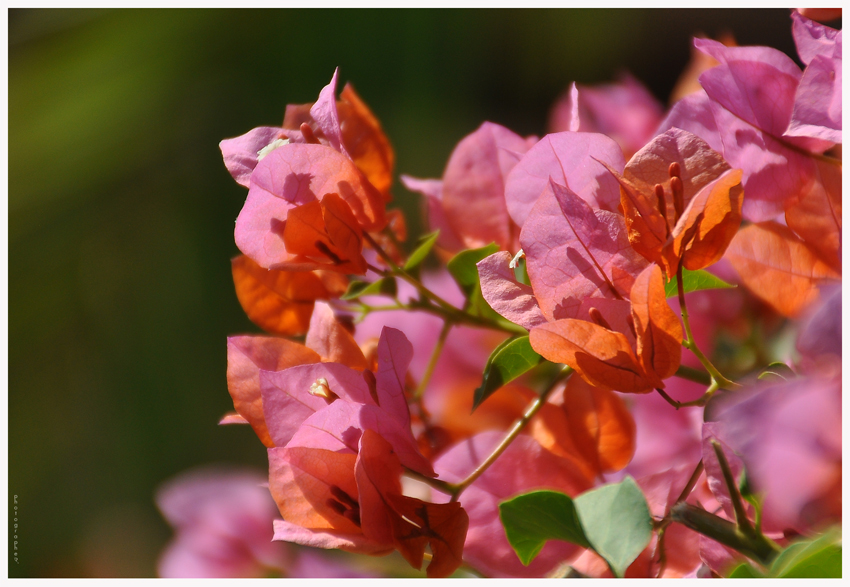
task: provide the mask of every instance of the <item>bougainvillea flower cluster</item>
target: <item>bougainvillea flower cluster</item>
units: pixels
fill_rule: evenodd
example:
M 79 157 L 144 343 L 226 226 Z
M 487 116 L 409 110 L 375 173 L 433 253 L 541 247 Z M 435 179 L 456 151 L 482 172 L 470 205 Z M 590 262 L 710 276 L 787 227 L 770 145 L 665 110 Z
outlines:
M 287 106 L 282 125 L 261 127 L 220 143 L 226 169 L 248 192 L 234 232 L 241 255 L 231 261 L 237 298 L 250 319 L 267 333 L 228 338 L 226 380 L 235 411 L 223 416 L 221 424 L 249 424 L 268 453 L 267 490 L 280 518 L 255 532 L 258 513 L 234 499 L 215 502 L 224 526 L 175 509 L 169 492 L 160 503 L 179 528 L 196 573 L 247 574 L 288 565 L 267 548 L 267 539 L 376 557 L 394 553 L 429 577 L 466 576 L 510 577 L 740 577 L 841 576 L 841 31 L 809 19 L 820 12 L 799 11 L 789 21 L 801 64 L 771 47 L 737 46 L 733 39 L 693 39 L 693 61 L 680 79 L 668 110 L 628 73 L 601 87 L 573 83 L 552 109 L 549 135 L 524 137 L 495 122 L 484 122 L 456 144 L 439 179 L 400 176 L 408 197 L 419 197 L 431 232 L 407 245 L 404 216 L 390 207 L 395 155 L 376 117 L 349 84 L 337 95 L 337 71 L 313 104 Z M 201 533 L 216 528 L 203 544 L 231 544 L 228 565 L 203 570 Z M 174 570 L 180 549 L 175 545 L 163 564 Z

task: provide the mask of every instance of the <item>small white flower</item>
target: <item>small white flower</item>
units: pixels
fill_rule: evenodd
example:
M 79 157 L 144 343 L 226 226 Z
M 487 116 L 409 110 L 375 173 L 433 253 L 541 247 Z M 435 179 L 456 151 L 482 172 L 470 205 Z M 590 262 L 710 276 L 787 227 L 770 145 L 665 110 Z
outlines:
M 276 149 L 290 143 L 289 139 L 276 139 L 261 149 L 258 153 L 258 162 L 260 161 L 271 152 Z
M 509 264 L 510 269 L 514 269 L 517 267 L 519 260 L 525 256 L 523 249 L 520 249 L 518 253 L 513 257 Z

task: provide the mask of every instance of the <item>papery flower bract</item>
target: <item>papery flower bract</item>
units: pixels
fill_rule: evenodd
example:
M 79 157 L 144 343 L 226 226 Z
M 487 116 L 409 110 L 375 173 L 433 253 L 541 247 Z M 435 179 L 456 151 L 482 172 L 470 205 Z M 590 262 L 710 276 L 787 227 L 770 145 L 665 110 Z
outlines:
M 347 285 L 347 279 L 338 273 L 318 271 L 307 272 L 277 271 L 262 268 L 245 255 L 241 255 L 231 260 L 232 272 L 237 297 L 246 314 L 253 322 L 269 333 L 281 335 L 301 335 L 307 331 L 313 311 L 315 301 L 319 299 L 328 299 L 342 295 Z
M 784 136 L 811 137 L 841 144 L 841 110 L 842 50 L 841 31 L 817 23 L 804 17 L 797 12 L 792 12 L 791 16 L 793 20 L 792 30 L 799 55 L 806 66 L 796 92 L 791 118 Z
M 669 278 L 676 274 L 680 263 L 689 270 L 701 269 L 719 261 L 741 222 L 742 191 L 740 187 L 741 172 L 730 168 L 719 154 L 698 137 L 686 131 L 674 128 L 656 137 L 629 161 L 622 175 L 611 170 L 621 183 L 621 201 L 631 245 L 649 261 L 660 264 Z
M 385 191 L 394 157 L 374 117 L 352 91 L 346 94 L 347 134 L 342 129 L 334 95 L 337 76 L 336 71 L 330 84 L 323 89 L 317 102 L 311 106 L 307 115 L 310 122 L 301 123 L 300 130 L 260 128 L 236 139 L 221 142 L 226 165 L 236 180 L 249 186 L 247 201 L 237 219 L 235 238 L 240 250 L 263 268 L 297 270 L 326 269 L 343 273 L 365 274 L 366 264 L 362 256 L 362 231 L 378 231 L 387 223 L 384 207 L 390 194 L 378 190 L 368 179 L 373 177 Z M 346 135 L 357 158 L 353 159 L 346 147 Z M 270 139 L 269 143 L 255 151 L 261 142 Z M 357 166 L 363 164 L 369 177 Z
M 316 352 L 298 343 L 282 338 L 259 336 L 234 336 L 227 339 L 227 376 L 228 388 L 238 415 L 251 425 L 257 435 L 266 447 L 274 446 L 264 418 L 259 376 L 261 370 L 274 371 L 302 364 L 319 362 L 321 358 Z
M 539 325 L 530 331 L 531 346 L 545 358 L 553 362 L 567 364 L 592 385 L 629 393 L 644 393 L 664 386 L 663 379 L 672 376 L 679 366 L 683 333 L 681 324 L 667 303 L 660 269 L 655 265 L 649 265 L 636 279 L 631 292 L 631 314 L 626 316 L 634 326 L 634 332 L 626 331 L 630 336 L 597 323 L 579 319 L 564 319 Z
M 565 318 L 590 319 L 590 308 L 596 308 L 608 323 L 618 330 L 625 331 L 628 327 L 625 321 L 628 311 L 627 298 L 636 277 L 647 264 L 631 247 L 627 238 L 623 217 L 616 213 L 590 207 L 585 200 L 571 190 L 551 181 L 548 188 L 540 197 L 529 215 L 522 231 L 520 241 L 525 254 L 528 277 L 543 314 L 549 321 Z
M 349 332 L 336 320 L 330 307 L 322 302 L 316 302 L 306 337 L 306 346 L 283 338 L 250 335 L 230 337 L 227 344 L 227 372 L 228 390 L 233 400 L 236 414 L 225 416 L 221 424 L 250 423 L 262 442 L 268 447 L 274 446 L 264 417 L 260 379 L 260 371 L 279 371 L 293 366 L 324 361 L 338 362 L 361 371 L 368 366 L 366 359 Z
M 324 114 L 319 117 L 328 122 L 320 125 L 313 116 L 313 104 L 295 105 L 287 105 L 282 128 L 292 131 L 300 130 L 302 124 L 309 124 L 319 141 L 325 136 L 322 127 L 329 128 L 329 133 L 338 138 L 340 150 L 344 150 L 369 181 L 387 200 L 392 199 L 389 190 L 392 183 L 392 175 L 395 163 L 395 154 L 377 119 L 348 82 L 340 93 L 340 99 L 335 102 L 338 130 L 334 130 L 333 116 L 329 101 L 334 96 L 332 91 L 322 104 Z
M 569 460 L 590 479 L 602 478 L 603 474 L 621 470 L 631 461 L 635 448 L 635 422 L 621 397 L 609 390 L 592 386 L 579 377 L 571 377 L 564 388 L 553 393 L 530 424 L 529 433 L 545 448 L 557 455 Z
M 586 86 L 573 83 L 568 91 L 555 103 L 550 114 L 549 123 L 549 132 L 573 131 L 606 134 L 617 142 L 628 157 L 642 147 L 653 135 L 663 117 L 663 107 L 658 101 L 641 83 L 628 73 L 621 73 L 615 82 L 596 86 Z
M 802 74 L 798 66 L 782 52 L 766 47 L 726 47 L 720 43 L 705 39 L 694 39 L 695 46 L 721 64 L 706 71 L 699 77 L 705 93 L 691 95 L 677 103 L 660 127 L 659 132 L 676 126 L 698 135 L 714 149 L 721 152 L 730 165 L 743 171 L 742 185 L 746 194 L 742 212 L 744 218 L 756 222 L 773 218 L 782 211 L 789 201 L 794 201 L 811 188 L 811 184 L 817 180 L 816 157 L 834 144 L 817 136 L 790 136 L 786 133 L 795 107 L 817 113 L 816 118 L 835 119 L 833 93 L 811 96 L 812 92 L 805 92 L 798 106 L 796 102 Z
M 818 298 L 818 284 L 840 279 L 840 275 L 822 259 L 801 239 L 786 226 L 773 221 L 748 225 L 738 233 L 730 244 L 727 256 L 748 289 L 784 316 L 795 317 Z
M 615 180 L 603 168 L 589 157 L 605 163 L 615 169 L 621 170 L 625 164 L 621 149 L 611 138 L 595 133 L 560 132 L 547 135 L 530 148 L 506 178 L 505 197 L 509 214 L 518 227 L 523 227 L 529 214 L 542 193 L 549 189 L 550 181 L 567 187 L 593 208 L 616 212 L 619 204 L 619 190 Z
M 485 122 L 477 130 L 460 141 L 450 156 L 439 189 L 436 184 L 422 184 L 423 180 L 403 176 L 402 180 L 411 191 L 417 191 L 426 196 L 430 210 L 437 209 L 437 213 L 430 217 L 432 228 L 443 228 L 444 224 L 451 231 L 445 237 L 441 234 L 439 242 L 445 249 L 455 252 L 450 246 L 460 241 L 464 248 L 477 248 L 495 242 L 503 249 L 513 249 L 519 232 L 518 226 L 511 221 L 505 201 L 505 182 L 508 175 L 526 151 L 537 141 L 536 137 L 523 138 L 498 124 Z
M 410 428 L 410 417 L 404 393 L 405 375 L 414 350 L 401 332 L 385 327 L 378 345 L 377 372 L 355 370 L 337 363 L 305 365 L 275 372 L 260 372 L 264 416 L 275 447 L 269 448 L 270 490 L 285 520 L 276 522 L 276 539 L 325 548 L 335 548 L 376 555 L 398 549 L 414 567 L 420 568 L 425 546 L 430 543 L 434 557 L 428 568 L 428 576 L 446 576 L 460 565 L 463 540 L 466 530 L 466 514 L 457 503 L 444 505 L 429 504 L 402 495 L 400 479 L 404 466 L 428 477 L 435 474 L 429 461 L 421 454 Z

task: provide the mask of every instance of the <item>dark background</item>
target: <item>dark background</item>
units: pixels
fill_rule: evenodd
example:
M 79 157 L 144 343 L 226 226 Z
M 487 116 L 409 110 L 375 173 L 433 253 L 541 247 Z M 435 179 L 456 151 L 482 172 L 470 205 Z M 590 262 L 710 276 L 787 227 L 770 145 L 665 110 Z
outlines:
M 740 44 L 769 44 L 795 57 L 788 10 L 9 10 L 9 318 L 8 491 L 18 499 L 18 563 L 9 558 L 9 576 L 153 576 L 155 559 L 171 532 L 154 507 L 152 495 L 160 482 L 199 463 L 232 463 L 266 467 L 265 451 L 248 427 L 217 427 L 217 419 L 232 407 L 225 382 L 225 336 L 258 330 L 244 316 L 232 290 L 229 259 L 237 254 L 232 231 L 247 190 L 235 184 L 222 165 L 217 142 L 260 125 L 280 125 L 285 104 L 313 101 L 339 65 L 341 82 L 350 81 L 379 118 L 397 153 L 397 173 L 438 178 L 455 143 L 488 119 L 522 134 L 544 134 L 549 107 L 571 82 L 606 82 L 626 68 L 664 102 L 690 55 L 691 35 L 731 32 Z M 395 204 L 405 209 L 413 235 L 418 229 L 419 200 L 396 183 Z

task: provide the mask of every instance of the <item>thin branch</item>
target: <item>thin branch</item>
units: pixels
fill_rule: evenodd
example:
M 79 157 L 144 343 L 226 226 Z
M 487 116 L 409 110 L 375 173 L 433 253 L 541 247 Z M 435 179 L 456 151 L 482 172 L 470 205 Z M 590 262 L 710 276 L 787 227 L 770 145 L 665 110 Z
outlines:
M 500 444 L 468 477 L 461 482 L 453 485 L 454 490 L 451 501 L 456 501 L 462 492 L 483 474 L 498 458 L 507 448 L 542 407 L 559 382 L 573 373 L 573 369 L 567 365 L 552 379 L 540 396 L 533 401 L 521 418 L 517 420 Z
M 717 441 L 712 439 L 711 444 L 716 455 L 723 475 L 724 481 L 727 486 L 732 503 L 737 525 L 744 532 L 748 534 L 754 533 L 754 530 L 747 516 L 745 507 L 732 473 L 727 459 L 720 445 Z
M 700 361 L 714 380 L 721 388 L 730 390 L 739 389 L 740 385 L 724 377 L 700 350 L 697 346 L 690 327 L 689 318 L 684 296 L 683 277 L 683 268 L 681 263 L 676 273 L 677 283 L 678 295 L 683 323 L 687 339 L 683 341 L 683 346 L 691 350 Z
M 454 325 L 452 321 L 445 321 L 431 355 L 429 362 L 416 390 L 413 394 L 413 400 L 420 401 L 425 389 L 429 383 L 439 359 L 449 332 Z

